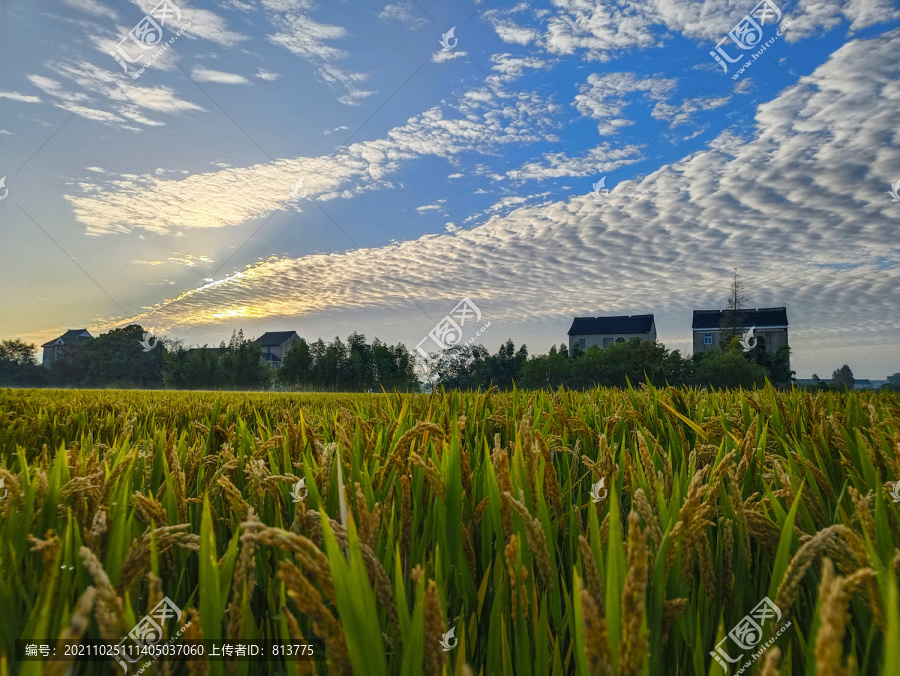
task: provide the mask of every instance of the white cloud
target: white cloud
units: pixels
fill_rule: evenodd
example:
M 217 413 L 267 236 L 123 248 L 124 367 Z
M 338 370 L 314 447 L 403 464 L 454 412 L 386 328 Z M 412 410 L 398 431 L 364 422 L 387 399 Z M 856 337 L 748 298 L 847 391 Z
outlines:
M 431 60 L 435 63 L 442 63 L 467 56 L 467 52 L 460 50 L 440 50 L 434 53 Z
M 249 84 L 249 80 L 239 75 L 220 71 L 212 70 L 201 66 L 197 66 L 192 69 L 191 77 L 199 82 L 209 82 L 225 84 Z
M 280 74 L 268 71 L 264 69 L 259 69 L 255 76 L 260 79 L 267 81 L 272 81 L 277 80 L 280 76 Z
M 360 89 L 357 84 L 367 79 L 369 74 L 345 71 L 333 64 L 349 55 L 346 51 L 328 43 L 347 38 L 349 33 L 342 25 L 317 23 L 310 14 L 313 4 L 311 0 L 262 0 L 262 6 L 266 12 L 268 20 L 276 27 L 276 32 L 268 36 L 268 40 L 274 44 L 283 47 L 293 54 L 317 65 L 316 71 L 323 81 L 332 86 L 344 86 L 345 92 L 337 97 L 339 102 L 350 106 L 360 105 L 365 98 L 378 92 Z
M 593 73 L 588 77 L 587 82 L 579 87 L 579 93 L 575 97 L 574 104 L 579 112 L 584 116 L 599 120 L 598 131 L 600 135 L 615 135 L 623 127 L 634 123 L 622 115 L 628 103 L 626 96 L 636 92 L 644 93 L 651 100 L 660 101 L 668 97 L 675 89 L 677 84 L 674 79 L 651 77 L 641 77 L 633 73 L 623 72 L 600 75 Z
M 401 1 L 385 6 L 378 18 L 388 21 L 394 21 L 399 22 L 411 30 L 415 30 L 427 24 L 429 21 L 421 16 L 421 11 L 417 12 L 414 8 L 411 2 Z
M 40 98 L 36 96 L 22 94 L 15 92 L 0 91 L 0 99 L 4 98 L 19 102 L 34 103 L 42 102 Z
M 190 39 L 202 38 L 222 46 L 231 47 L 249 39 L 248 36 L 228 29 L 226 20 L 213 12 L 205 9 L 198 9 L 188 5 L 184 0 L 178 0 L 176 4 L 181 11 L 182 16 L 180 23 L 173 18 L 168 26 L 183 26 L 190 22 L 190 26 L 182 35 Z M 132 0 L 144 13 L 148 13 L 159 4 L 159 0 Z M 131 27 L 131 25 L 122 32 L 123 37 Z
M 75 9 L 97 16 L 113 19 L 119 18 L 117 14 L 112 8 L 105 6 L 98 0 L 62 0 L 64 4 Z
M 579 177 L 592 176 L 599 173 L 611 172 L 620 167 L 635 163 L 643 159 L 638 146 L 630 145 L 620 148 L 614 148 L 607 143 L 589 150 L 581 156 L 571 157 L 563 152 L 545 154 L 541 161 L 527 162 L 519 168 L 507 172 L 506 177 L 515 180 L 539 180 L 560 178 L 570 176 Z
M 475 227 L 381 247 L 295 258 L 270 258 L 232 276 L 189 290 L 155 308 L 156 327 L 178 323 L 198 326 L 218 324 L 223 316 L 251 319 L 279 316 L 312 318 L 324 315 L 329 327 L 341 313 L 369 309 L 372 317 L 400 319 L 411 345 L 435 323 L 418 312 L 412 300 L 439 317 L 462 296 L 471 295 L 499 331 L 511 336 L 524 323 L 558 325 L 561 337 L 573 314 L 655 312 L 662 335 L 690 335 L 690 310 L 722 305 L 732 267 L 740 267 L 752 307 L 788 304 L 795 367 L 802 372 L 815 351 L 842 345 L 877 347 L 880 360 L 900 360 L 900 343 L 882 340 L 900 331 L 895 308 L 900 265 L 895 226 L 897 210 L 885 193 L 900 170 L 900 161 L 891 142 L 900 126 L 900 92 L 895 54 L 900 47 L 900 28 L 876 39 L 849 42 L 803 81 L 809 87 L 791 86 L 759 108 L 746 140 L 725 132 L 705 150 L 663 167 L 644 178 L 618 183 L 600 206 L 586 194 L 515 208 L 515 195 L 504 204 L 514 210 Z M 139 198 L 130 208 L 140 215 L 178 193 L 186 197 L 176 212 L 184 216 L 196 195 L 183 180 L 171 189 L 155 185 L 155 201 L 140 200 L 140 194 L 97 196 L 96 200 Z M 396 157 L 427 141 L 404 128 L 405 141 L 361 146 L 352 157 L 376 151 Z M 223 176 L 217 200 L 226 198 L 236 176 Z M 882 332 L 870 338 L 858 331 L 877 322 Z M 435 143 L 459 137 L 429 138 Z
M 580 52 L 583 58 L 605 62 L 635 48 L 642 49 L 661 46 L 670 35 L 680 33 L 691 39 L 703 42 L 714 41 L 725 35 L 755 4 L 754 0 L 724 0 L 720 2 L 699 2 L 695 0 L 649 0 L 615 3 L 580 0 L 554 0 L 552 14 L 539 16 L 535 13 L 535 26 L 525 25 L 526 13 L 521 4 L 510 10 L 490 10 L 483 13 L 503 41 L 519 44 L 535 44 L 553 54 L 573 54 Z M 791 28 L 786 34 L 788 40 L 798 40 L 835 27 L 843 20 L 849 21 L 851 31 L 857 31 L 875 24 L 900 18 L 900 11 L 891 0 L 801 0 L 790 12 Z M 775 0 L 777 6 L 786 4 Z
M 435 203 L 421 206 L 417 207 L 417 211 L 421 213 L 436 210 L 440 210 L 444 208 L 444 204 L 446 204 L 447 199 L 438 199 Z
M 83 61 L 78 63 L 64 62 L 50 64 L 52 69 L 79 89 L 68 88 L 59 81 L 45 76 L 33 75 L 26 76 L 32 84 L 54 99 L 57 106 L 87 119 L 128 129 L 140 129 L 133 124 L 162 127 L 165 123 L 148 115 L 158 113 L 174 115 L 186 112 L 205 110 L 200 106 L 178 98 L 171 88 L 163 86 L 141 86 L 120 75 Z M 110 110 L 100 109 L 105 101 Z M 97 107 L 87 107 L 88 102 Z

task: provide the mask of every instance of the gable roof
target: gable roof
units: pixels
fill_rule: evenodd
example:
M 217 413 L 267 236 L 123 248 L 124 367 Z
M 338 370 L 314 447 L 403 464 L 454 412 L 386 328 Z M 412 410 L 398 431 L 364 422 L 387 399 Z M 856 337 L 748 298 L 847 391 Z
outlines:
M 86 329 L 73 329 L 67 331 L 56 339 L 49 341 L 40 347 L 51 347 L 59 345 L 64 345 L 68 346 L 79 345 L 94 338 Z
M 567 335 L 623 334 L 634 334 L 651 333 L 654 323 L 654 314 L 645 315 L 601 317 L 576 317 Z
M 254 341 L 255 342 L 264 347 L 269 346 L 280 346 L 293 337 L 299 338 L 298 334 L 294 331 L 281 331 L 277 332 L 267 332 L 265 333 Z
M 196 348 L 189 348 L 187 351 L 187 356 L 190 357 L 194 354 L 202 350 L 206 350 L 211 354 L 221 354 L 227 351 L 227 348 L 221 347 L 198 347 Z
M 738 311 L 742 319 L 741 328 L 757 327 L 788 328 L 788 321 L 785 307 L 777 307 L 775 308 L 745 309 Z M 719 329 L 725 311 L 719 310 L 694 310 L 693 315 L 692 330 L 698 330 Z

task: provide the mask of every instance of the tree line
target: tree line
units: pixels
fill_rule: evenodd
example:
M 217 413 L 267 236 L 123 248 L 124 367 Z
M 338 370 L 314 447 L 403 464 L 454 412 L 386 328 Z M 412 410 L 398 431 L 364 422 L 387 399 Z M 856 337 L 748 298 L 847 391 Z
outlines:
M 667 385 L 721 388 L 750 388 L 764 386 L 766 380 L 780 387 L 790 386 L 793 376 L 788 360 L 789 348 L 783 348 L 774 353 L 768 352 L 762 342 L 750 353 L 743 353 L 735 337 L 719 349 L 697 354 L 692 357 L 682 357 L 679 350 L 670 351 L 660 343 L 634 338 L 602 349 L 595 346 L 583 351 L 576 346 L 571 350 L 564 344 L 552 347 L 547 354 L 529 357 L 525 344 L 518 348 L 509 339 L 493 356 L 482 346 L 458 346 L 450 348 L 438 357 L 432 369 L 432 382 L 445 388 L 484 389 L 493 385 L 503 389 L 510 389 L 513 383 L 524 389 L 556 388 L 561 387 L 580 390 L 601 386 L 622 388 L 646 383 L 662 387 Z
M 344 343 L 338 336 L 329 344 L 320 339 L 310 344 L 303 339 L 294 342 L 279 369 L 274 369 L 263 359 L 259 345 L 239 331 L 234 332 L 228 343 L 222 341 L 219 346 L 189 349 L 179 340 L 146 341 L 144 328 L 131 325 L 101 335 L 55 361 L 47 369 L 37 363 L 35 345 L 19 340 L 0 341 L 0 386 L 41 387 L 259 390 L 280 389 L 319 391 L 417 391 L 418 385 L 414 361 L 404 344 L 389 345 L 376 338 L 370 345 L 364 335 L 353 332 Z
M 35 346 L 19 340 L 0 341 L 0 386 L 23 386 L 254 390 L 282 389 L 312 391 L 427 391 L 438 387 L 464 389 L 558 388 L 585 389 L 597 386 L 622 387 L 641 384 L 708 387 L 714 388 L 759 387 L 768 381 L 779 387 L 790 386 L 793 376 L 788 364 L 789 347 L 769 353 L 763 340 L 749 354 L 742 351 L 735 335 L 714 350 L 686 357 L 658 343 L 634 339 L 602 349 L 571 350 L 564 344 L 550 349 L 548 353 L 531 356 L 525 344 L 518 347 L 509 339 L 493 354 L 481 345 L 456 346 L 434 356 L 424 367 L 401 342 L 393 346 L 376 339 L 370 344 L 364 335 L 354 332 L 344 342 L 337 336 L 332 342 L 297 340 L 291 346 L 278 369 L 272 369 L 262 357 L 260 346 L 236 330 L 228 343 L 187 350 L 182 341 L 162 339 L 148 351 L 143 328 L 134 324 L 103 334 L 46 368 L 36 364 Z

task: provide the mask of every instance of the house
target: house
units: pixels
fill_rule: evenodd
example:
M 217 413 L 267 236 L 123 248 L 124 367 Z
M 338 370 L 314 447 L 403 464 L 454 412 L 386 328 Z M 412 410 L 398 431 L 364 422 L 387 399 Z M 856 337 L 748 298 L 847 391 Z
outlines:
M 693 352 L 696 354 L 720 348 L 720 343 L 726 340 L 729 333 L 735 328 L 743 334 L 753 327 L 755 336 L 764 345 L 767 352 L 774 352 L 788 344 L 788 321 L 785 306 L 776 308 L 742 309 L 735 312 L 734 320 L 730 320 L 725 310 L 694 310 L 693 315 Z M 734 328 L 729 324 L 734 321 Z
M 49 367 L 52 363 L 68 354 L 72 354 L 82 347 L 86 343 L 95 338 L 85 329 L 69 330 L 57 338 L 42 345 L 43 350 L 42 365 Z
M 604 348 L 608 347 L 617 342 L 626 342 L 635 337 L 655 343 L 657 336 L 653 314 L 645 315 L 600 317 L 576 317 L 568 332 L 570 353 L 576 346 L 583 352 L 593 346 Z
M 279 332 L 267 332 L 254 341 L 260 346 L 262 353 L 262 358 L 273 368 L 279 368 L 285 355 L 293 343 L 300 340 L 299 335 L 294 331 L 281 331 Z

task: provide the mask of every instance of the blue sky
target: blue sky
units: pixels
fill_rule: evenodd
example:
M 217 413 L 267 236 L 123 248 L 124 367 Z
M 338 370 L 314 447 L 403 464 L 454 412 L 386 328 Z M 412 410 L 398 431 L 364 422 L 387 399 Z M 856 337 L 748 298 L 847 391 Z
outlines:
M 282 0 L 173 3 L 159 45 L 124 42 L 124 53 L 155 61 L 141 73 L 135 63 L 125 73 L 110 53 L 157 2 L 5 2 L 0 11 L 0 197 L 0 299 L 0 338 L 21 337 L 39 344 L 77 326 L 97 334 L 134 321 L 192 344 L 216 344 L 240 327 L 247 336 L 291 328 L 307 339 L 344 337 L 354 330 L 413 347 L 464 297 L 477 304 L 490 326 L 478 340 L 492 350 L 509 337 L 539 353 L 564 340 L 573 316 L 654 313 L 661 342 L 689 353 L 691 310 L 723 307 L 733 268 L 743 275 L 749 307 L 788 306 L 794 366 L 801 378 L 849 363 L 858 377 L 881 378 L 900 369 L 897 219 L 900 206 L 888 193 L 899 178 L 898 7 L 883 0 L 781 2 L 650 0 L 639 4 L 558 0 L 549 3 L 325 2 Z M 755 10 L 762 38 L 746 51 L 726 36 Z M 743 58 L 724 72 L 709 54 L 724 37 L 723 52 Z M 741 74 L 737 68 L 765 42 L 766 50 Z M 604 176 L 607 193 L 590 194 Z

